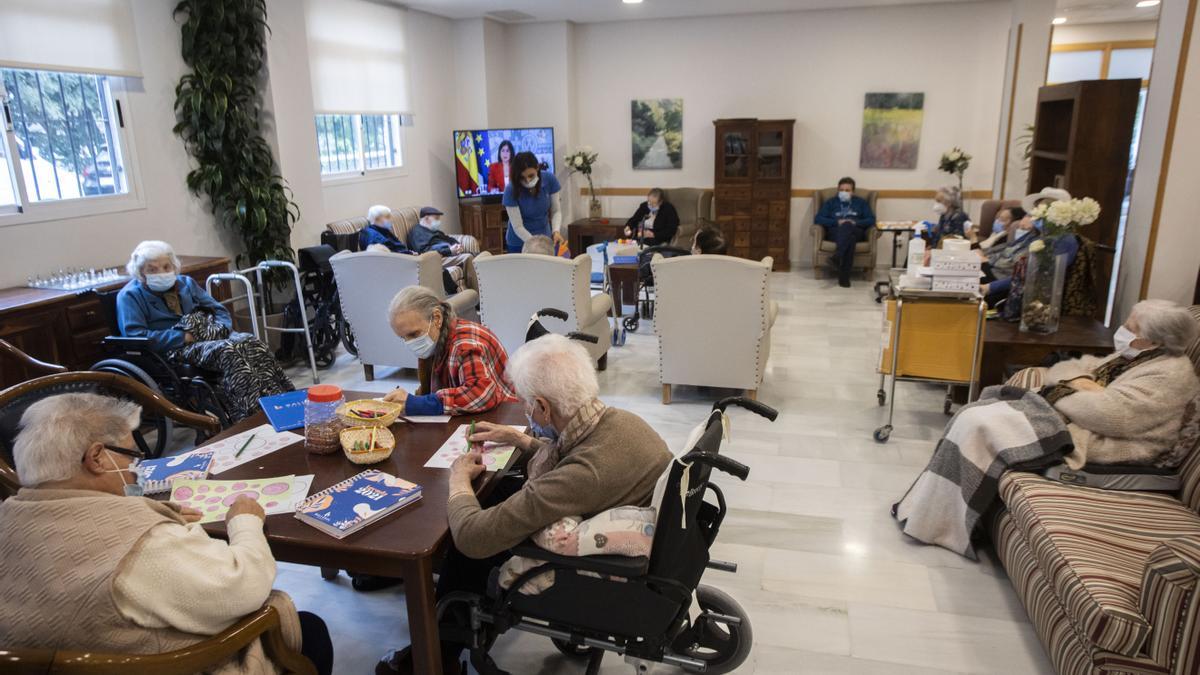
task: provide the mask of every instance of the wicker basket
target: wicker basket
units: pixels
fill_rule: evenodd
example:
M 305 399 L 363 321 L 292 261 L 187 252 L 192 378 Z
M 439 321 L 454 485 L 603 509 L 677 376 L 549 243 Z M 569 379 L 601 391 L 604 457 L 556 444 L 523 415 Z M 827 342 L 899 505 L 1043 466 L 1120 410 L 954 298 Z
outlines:
M 340 439 L 343 451 L 346 456 L 351 462 L 363 465 L 376 463 L 387 459 L 391 455 L 395 445 L 395 439 L 392 433 L 386 428 L 367 426 L 358 426 L 344 429 L 340 432 Z M 366 447 L 372 440 L 374 435 L 374 450 L 354 450 L 356 443 Z
M 363 399 L 345 403 L 338 407 L 336 413 L 348 427 L 360 426 L 367 427 L 388 427 L 396 421 L 402 410 L 402 406 L 398 404 L 375 399 Z M 361 416 L 364 412 L 377 413 L 376 417 Z

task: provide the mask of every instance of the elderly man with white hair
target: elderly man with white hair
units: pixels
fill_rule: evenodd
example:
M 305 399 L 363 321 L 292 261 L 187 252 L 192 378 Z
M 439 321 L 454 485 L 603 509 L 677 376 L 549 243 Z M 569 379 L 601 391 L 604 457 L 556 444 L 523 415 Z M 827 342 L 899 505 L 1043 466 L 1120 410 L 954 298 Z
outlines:
M 94 394 L 74 393 L 48 397 L 25 410 L 14 446 L 14 465 L 22 486 L 16 495 L 0 504 L 0 634 L 6 647 L 146 654 L 180 650 L 217 633 L 269 602 L 280 611 L 286 641 L 309 657 L 323 674 L 332 671 L 332 648 L 325 624 L 315 615 L 297 612 L 286 595 L 271 590 L 277 570 L 263 532 L 265 512 L 256 501 L 243 497 L 232 503 L 227 518 L 228 543 L 210 537 L 196 522 L 200 512 L 137 496 L 136 452 L 131 432 L 139 426 L 141 409 L 134 403 Z M 256 641 L 213 673 L 276 673 Z
M 439 599 L 456 590 L 484 594 L 490 571 L 510 557 L 508 550 L 559 519 L 569 516 L 588 518 L 614 507 L 629 505 L 648 506 L 656 483 L 672 457 L 664 441 L 646 422 L 633 413 L 607 406 L 598 399 L 598 385 L 592 361 L 582 346 L 560 335 L 548 334 L 524 345 L 510 358 L 507 373 L 528 418 L 530 432 L 525 435 L 508 426 L 480 422 L 471 442 L 492 441 L 515 445 L 527 459 L 525 482 L 499 485 L 484 505 L 477 498 L 471 483 L 484 469 L 479 451 L 473 450 L 454 463 L 449 476 L 448 516 L 453 543 L 442 566 L 437 587 Z M 412 672 L 408 648 L 391 653 L 377 667 L 376 673 Z M 443 663 L 455 664 L 463 647 L 446 638 L 455 634 L 452 624 L 443 630 Z
M 368 210 L 367 216 L 368 224 L 359 233 L 359 250 L 385 250 L 395 253 L 414 254 L 403 241 L 396 236 L 392 228 L 392 213 L 390 208 L 384 205 L 373 205 Z
M 132 278 L 117 295 L 117 319 L 123 336 L 146 338 L 151 349 L 173 363 L 190 365 L 222 373 L 221 392 L 222 402 L 233 422 L 248 416 L 259 410 L 258 398 L 294 389 L 293 384 L 279 365 L 267 345 L 250 334 L 233 332 L 229 311 L 188 276 L 180 274 L 180 263 L 171 246 L 164 241 L 142 241 L 132 253 L 126 269 Z

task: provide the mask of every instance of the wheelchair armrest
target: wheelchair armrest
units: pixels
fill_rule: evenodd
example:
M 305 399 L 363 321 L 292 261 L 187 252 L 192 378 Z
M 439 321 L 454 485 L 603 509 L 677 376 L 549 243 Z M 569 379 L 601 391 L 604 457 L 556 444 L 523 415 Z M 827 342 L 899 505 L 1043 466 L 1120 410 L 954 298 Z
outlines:
M 600 574 L 624 577 L 638 577 L 647 574 L 650 560 L 644 556 L 635 557 L 615 555 L 564 556 L 546 550 L 527 540 L 510 550 L 515 555 L 543 561 L 564 567 L 594 572 Z
M 106 346 L 129 351 L 145 351 L 151 349 L 149 338 L 137 337 L 107 336 L 101 342 Z

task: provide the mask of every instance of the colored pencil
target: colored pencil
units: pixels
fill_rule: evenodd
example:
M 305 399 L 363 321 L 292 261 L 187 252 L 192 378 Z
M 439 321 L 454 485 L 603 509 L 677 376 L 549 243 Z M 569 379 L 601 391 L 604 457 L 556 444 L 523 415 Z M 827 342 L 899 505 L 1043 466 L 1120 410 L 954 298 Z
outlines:
M 256 433 L 250 436 L 242 445 L 235 454 L 235 458 L 239 457 L 241 453 L 245 450 L 255 437 Z

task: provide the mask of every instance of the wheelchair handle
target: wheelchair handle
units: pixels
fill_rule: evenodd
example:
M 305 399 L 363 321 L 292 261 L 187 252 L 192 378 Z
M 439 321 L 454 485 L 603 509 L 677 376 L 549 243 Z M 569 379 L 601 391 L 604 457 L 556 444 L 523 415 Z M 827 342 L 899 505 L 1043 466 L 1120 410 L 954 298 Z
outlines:
M 708 465 L 713 468 L 742 480 L 746 480 L 750 471 L 749 467 L 729 457 L 710 453 L 693 451 L 681 458 L 685 462 L 697 462 Z
M 535 313 L 536 318 L 546 316 L 558 319 L 563 321 L 567 321 L 569 317 L 567 312 L 553 308 L 543 308 Z
M 566 335 L 568 339 L 588 342 L 593 344 L 597 344 L 599 340 L 598 337 L 584 333 L 578 332 L 571 332 Z
M 777 410 L 765 404 L 745 397 L 738 396 L 736 397 L 730 397 L 717 401 L 713 406 L 713 410 L 721 410 L 723 413 L 728 406 L 733 405 L 743 408 L 767 419 L 774 422 L 778 416 Z

